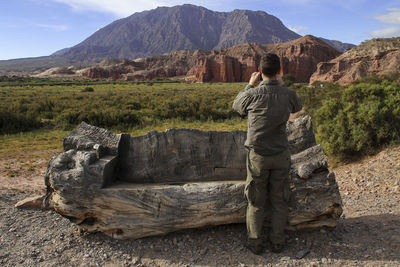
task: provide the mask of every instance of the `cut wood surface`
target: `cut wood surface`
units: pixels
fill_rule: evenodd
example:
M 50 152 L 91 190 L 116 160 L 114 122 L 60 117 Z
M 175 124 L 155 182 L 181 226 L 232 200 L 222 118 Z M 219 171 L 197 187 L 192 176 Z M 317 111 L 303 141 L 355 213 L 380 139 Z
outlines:
M 137 238 L 162 234 L 183 229 L 214 225 L 244 222 L 247 203 L 244 197 L 244 186 L 246 177 L 245 166 L 246 151 L 243 145 L 247 134 L 242 131 L 222 132 L 187 129 L 170 129 L 164 132 L 153 131 L 141 137 L 131 137 L 126 134 L 114 134 L 106 130 L 83 123 L 64 140 L 64 152 L 54 156 L 50 161 L 45 176 L 47 188 L 46 205 L 68 218 L 84 229 L 90 231 L 100 231 L 116 238 Z M 342 212 L 340 196 L 334 174 L 328 170 L 328 160 L 321 147 L 315 143 L 310 116 L 305 116 L 288 123 L 287 129 L 292 158 L 292 167 L 290 173 L 291 195 L 290 200 L 289 229 L 297 229 L 324 226 L 334 227 Z

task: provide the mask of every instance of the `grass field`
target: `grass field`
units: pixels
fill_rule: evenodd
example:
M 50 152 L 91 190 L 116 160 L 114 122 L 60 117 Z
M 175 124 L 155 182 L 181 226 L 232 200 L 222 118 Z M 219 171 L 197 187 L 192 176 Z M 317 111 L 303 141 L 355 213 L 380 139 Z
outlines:
M 245 84 L 197 84 L 175 83 L 116 83 L 83 85 L 77 84 L 24 85 L 14 84 L 0 87 L 0 109 L 3 122 L 1 129 L 2 133 L 14 133 L 34 129 L 41 129 L 47 126 L 54 129 L 70 130 L 75 127 L 82 121 L 102 127 L 106 127 L 114 130 L 135 132 L 139 130 L 147 129 L 164 125 L 168 128 L 173 127 L 188 127 L 187 124 L 194 124 L 203 128 L 207 126 L 201 124 L 212 125 L 218 127 L 225 124 L 231 126 L 240 121 L 240 117 L 231 110 L 233 100 L 238 91 L 243 88 Z
M 103 81 L 56 81 L 39 79 L 35 80 L 26 79 L 24 80 L 9 80 L 0 82 L 0 106 L 1 118 L 0 153 L 3 158 L 15 154 L 21 156 L 32 151 L 61 150 L 63 138 L 82 121 L 110 129 L 115 132 L 127 132 L 134 136 L 145 134 L 152 130 L 163 131 L 169 128 L 194 128 L 204 130 L 245 130 L 247 126 L 246 120 L 241 118 L 230 109 L 235 96 L 246 84 L 232 84 L 217 83 L 213 84 L 191 84 L 176 82 L 167 82 L 119 83 Z
M 120 133 L 129 133 L 134 136 L 142 135 L 152 130 L 163 131 L 169 128 L 194 128 L 204 130 L 246 130 L 247 121 L 231 109 L 236 94 L 245 87 L 246 83 L 187 83 L 173 80 L 144 82 L 122 82 L 99 80 L 58 80 L 12 77 L 13 78 L 0 77 L 0 153 L 4 156 L 16 152 L 61 149 L 63 137 L 82 121 Z M 369 78 L 347 86 L 325 83 L 317 83 L 312 86 L 305 84 L 294 84 L 290 87 L 295 89 L 300 97 L 306 112 L 312 116 L 318 142 L 322 144 L 330 156 L 349 157 L 371 153 L 383 145 L 398 142 L 400 133 L 400 93 L 398 80 L 386 80 L 379 78 Z

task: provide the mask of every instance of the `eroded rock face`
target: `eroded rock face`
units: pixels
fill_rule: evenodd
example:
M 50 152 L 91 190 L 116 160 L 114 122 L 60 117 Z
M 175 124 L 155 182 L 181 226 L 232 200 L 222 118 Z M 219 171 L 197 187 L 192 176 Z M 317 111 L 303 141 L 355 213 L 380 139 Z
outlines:
M 138 238 L 146 236 L 157 235 L 188 228 L 204 227 L 202 226 L 244 222 L 247 203 L 243 195 L 246 175 L 244 142 L 247 134 L 242 131 L 223 132 L 211 131 L 206 132 L 192 129 L 171 129 L 164 132 L 153 131 L 143 136 L 131 137 L 127 134 L 117 135 L 106 130 L 83 123 L 64 139 L 64 152 L 53 157 L 50 161 L 45 176 L 45 180 L 48 190 L 46 201 L 47 205 L 88 231 L 100 231 L 116 238 Z M 334 226 L 342 211 L 341 200 L 334 174 L 328 171 L 328 160 L 321 147 L 315 143 L 310 116 L 305 116 L 288 123 L 287 128 L 292 156 L 292 167 L 290 173 L 291 192 L 290 203 L 289 228 L 294 229 L 323 226 Z
M 351 49 L 337 58 L 327 62 L 322 62 L 318 64 L 316 72 L 311 76 L 310 83 L 317 81 L 326 82 L 336 82 L 342 84 L 349 84 L 363 77 L 374 75 L 386 75 L 400 72 L 400 38 L 389 38 L 387 39 L 375 39 L 367 41 L 358 46 Z
M 248 81 L 252 72 L 257 71 L 261 56 L 266 53 L 275 53 L 280 56 L 282 63 L 282 69 L 283 73 L 293 75 L 298 82 L 308 82 L 312 73 L 316 72 L 316 67 L 319 62 L 328 61 L 340 55 L 338 51 L 319 39 L 309 35 L 286 43 L 261 45 L 253 43 L 244 44 L 221 50 L 187 50 L 174 52 L 158 56 L 130 61 L 126 61 L 113 65 L 101 65 L 90 68 L 85 72 L 84 76 L 91 78 L 104 78 L 130 80 L 134 81 L 141 80 L 151 80 L 157 78 L 165 78 L 181 76 L 194 76 L 197 82 L 241 82 Z

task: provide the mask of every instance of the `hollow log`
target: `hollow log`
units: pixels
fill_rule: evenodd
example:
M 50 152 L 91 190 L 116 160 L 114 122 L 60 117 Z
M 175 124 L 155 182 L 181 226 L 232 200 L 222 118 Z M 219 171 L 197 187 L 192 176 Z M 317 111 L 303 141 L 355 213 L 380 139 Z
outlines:
M 239 131 L 203 131 L 191 129 L 170 129 L 164 132 L 152 131 L 143 136 L 132 137 L 128 134 L 117 134 L 82 122 L 79 126 L 64 139 L 64 152 L 57 154 L 50 160 L 45 176 L 47 191 L 45 202 L 46 206 L 67 217 L 83 229 L 91 232 L 100 231 L 115 238 L 137 238 L 164 234 L 182 229 L 224 224 L 241 223 L 245 221 L 245 211 L 247 204 L 243 194 L 246 175 L 246 151 L 244 147 L 247 132 Z M 291 196 L 288 229 L 296 229 L 325 226 L 334 227 L 342 212 L 340 196 L 334 173 L 328 170 L 328 160 L 320 145 L 316 145 L 310 116 L 305 116 L 288 123 L 287 130 L 292 159 L 290 174 Z

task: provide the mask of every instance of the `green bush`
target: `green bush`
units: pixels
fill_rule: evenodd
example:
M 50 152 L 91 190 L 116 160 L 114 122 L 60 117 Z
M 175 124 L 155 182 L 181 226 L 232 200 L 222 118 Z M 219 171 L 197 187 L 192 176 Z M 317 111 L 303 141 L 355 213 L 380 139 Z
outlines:
M 30 130 L 40 128 L 42 124 L 39 119 L 35 117 L 31 114 L 21 113 L 12 111 L 4 110 L 0 110 L 0 134 L 5 134 L 16 133 Z
M 345 88 L 345 87 L 338 84 L 329 83 L 323 82 L 315 82 L 310 86 L 307 84 L 294 84 L 290 87 L 295 90 L 299 96 L 303 105 L 305 111 L 313 117 L 315 116 L 315 112 L 322 106 L 322 102 L 327 99 L 336 99 L 340 98 Z
M 282 77 L 282 79 L 285 85 L 289 87 L 293 85 L 296 81 L 296 79 L 293 75 L 289 74 L 284 74 Z
M 382 145 L 399 140 L 400 134 L 400 91 L 398 82 L 383 81 L 375 84 L 363 83 L 357 83 L 347 87 L 340 98 L 333 98 L 322 101 L 322 107 L 316 111 L 315 121 L 316 127 L 316 135 L 318 142 L 322 144 L 327 153 L 343 158 L 357 154 L 369 154 Z
M 85 88 L 80 91 L 82 92 L 94 92 L 94 88 L 92 87 L 85 87 Z

